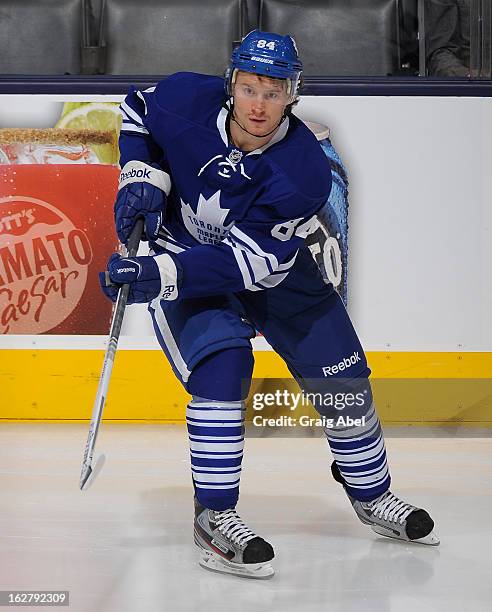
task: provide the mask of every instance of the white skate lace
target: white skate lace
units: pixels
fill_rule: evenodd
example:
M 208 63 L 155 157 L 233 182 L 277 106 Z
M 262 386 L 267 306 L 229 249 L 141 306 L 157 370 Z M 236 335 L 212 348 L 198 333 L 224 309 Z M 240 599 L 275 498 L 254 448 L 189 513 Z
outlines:
M 416 508 L 401 500 L 392 493 L 388 491 L 381 498 L 377 499 L 370 503 L 364 505 L 371 510 L 374 516 L 387 521 L 403 524 L 408 515 Z
M 214 512 L 214 521 L 218 531 L 235 543 L 240 546 L 244 546 L 248 542 L 256 536 L 243 522 L 242 520 L 234 509 L 230 509 L 220 512 Z

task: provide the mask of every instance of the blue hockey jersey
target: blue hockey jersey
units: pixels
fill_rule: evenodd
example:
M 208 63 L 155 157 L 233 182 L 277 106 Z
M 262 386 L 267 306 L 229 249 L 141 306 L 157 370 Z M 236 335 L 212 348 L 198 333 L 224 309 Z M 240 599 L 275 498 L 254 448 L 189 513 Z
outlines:
M 119 142 L 121 167 L 133 160 L 159 164 L 171 177 L 172 187 L 168 197 L 164 222 L 158 241 L 149 244 L 156 255 L 166 251 L 174 254 L 182 273 L 179 295 L 185 298 L 221 294 L 249 289 L 254 291 L 274 287 L 285 279 L 306 236 L 317 228 L 316 212 L 326 203 L 331 187 L 330 165 L 315 137 L 300 119 L 292 115 L 285 119 L 267 145 L 246 154 L 229 141 L 226 127 L 229 109 L 225 99 L 223 78 L 189 73 L 176 73 L 143 92 L 132 87 L 121 106 L 123 121 Z

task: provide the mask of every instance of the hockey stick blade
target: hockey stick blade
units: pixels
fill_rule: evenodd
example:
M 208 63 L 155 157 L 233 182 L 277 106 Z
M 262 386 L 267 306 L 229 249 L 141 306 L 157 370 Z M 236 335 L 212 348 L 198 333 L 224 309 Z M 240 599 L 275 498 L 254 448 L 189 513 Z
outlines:
M 80 482 L 80 489 L 84 491 L 90 488 L 102 469 L 106 460 L 105 454 L 98 455 L 95 465 L 93 470 L 91 464 L 83 464 Z

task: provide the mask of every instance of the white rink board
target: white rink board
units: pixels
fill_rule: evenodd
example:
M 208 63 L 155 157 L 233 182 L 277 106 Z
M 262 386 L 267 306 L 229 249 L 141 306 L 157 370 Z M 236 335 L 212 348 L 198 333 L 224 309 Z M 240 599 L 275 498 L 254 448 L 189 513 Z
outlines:
M 492 351 L 492 191 L 492 100 L 488 98 L 384 97 L 303 97 L 295 111 L 301 118 L 329 125 L 333 143 L 348 169 L 350 184 L 349 239 L 349 310 L 366 351 Z M 94 96 L 0 95 L 0 127 L 48 127 L 54 125 L 63 101 L 118 101 L 122 96 Z M 133 348 L 157 348 L 145 308 L 131 308 L 123 332 L 134 339 L 126 341 Z M 76 348 L 67 336 L 46 341 L 51 348 Z M 11 339 L 0 337 L 0 348 L 15 348 Z M 43 348 L 42 337 L 33 337 L 36 347 Z
M 328 125 L 331 129 L 332 141 L 348 168 L 350 185 L 349 229 L 349 309 L 364 346 L 370 350 L 443 351 L 490 351 L 492 347 L 492 187 L 492 98 L 365 97 L 306 97 L 299 104 L 299 115 Z

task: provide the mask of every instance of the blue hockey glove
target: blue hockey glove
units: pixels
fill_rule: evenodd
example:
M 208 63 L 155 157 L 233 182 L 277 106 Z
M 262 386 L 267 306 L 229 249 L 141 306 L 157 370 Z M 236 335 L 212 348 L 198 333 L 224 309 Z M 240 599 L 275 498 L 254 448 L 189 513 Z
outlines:
M 170 255 L 164 254 L 153 257 L 149 256 L 141 256 L 130 258 L 125 258 L 113 253 L 108 262 L 108 273 L 99 272 L 99 281 L 103 292 L 111 301 L 116 302 L 119 288 L 122 284 L 131 284 L 127 304 L 148 303 L 155 299 L 175 300 L 178 295 L 178 273 L 175 262 Z M 112 283 L 108 284 L 107 275 Z
M 118 193 L 114 208 L 116 231 L 121 242 L 126 244 L 137 217 L 143 217 L 145 221 L 145 227 L 143 240 L 156 240 L 162 222 L 165 209 L 166 197 L 169 193 L 171 188 L 170 176 L 155 164 L 149 165 L 140 161 L 128 161 L 122 170 L 120 176 Z

